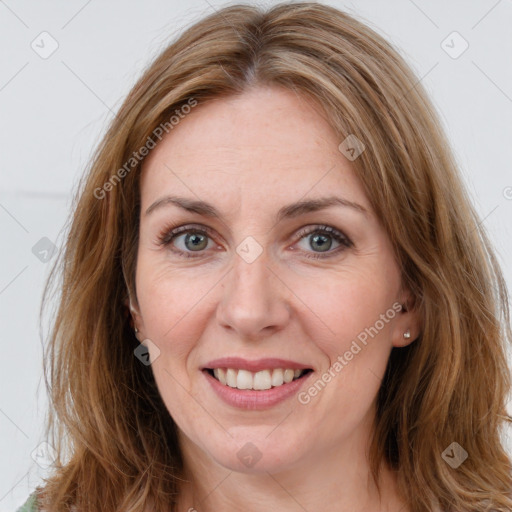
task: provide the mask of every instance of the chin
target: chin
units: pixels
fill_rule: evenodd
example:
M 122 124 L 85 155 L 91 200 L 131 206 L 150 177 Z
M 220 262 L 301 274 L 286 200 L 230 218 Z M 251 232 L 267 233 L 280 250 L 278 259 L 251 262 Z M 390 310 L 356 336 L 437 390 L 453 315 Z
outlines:
M 292 468 L 303 456 L 304 445 L 289 436 L 281 436 L 277 441 L 269 428 L 265 427 L 264 432 L 256 432 L 257 429 L 246 429 L 243 433 L 238 432 L 236 437 L 226 439 L 226 437 L 220 442 L 216 442 L 202 447 L 216 463 L 230 470 L 242 473 L 252 474 L 277 473 Z M 302 450 L 297 449 L 301 446 Z

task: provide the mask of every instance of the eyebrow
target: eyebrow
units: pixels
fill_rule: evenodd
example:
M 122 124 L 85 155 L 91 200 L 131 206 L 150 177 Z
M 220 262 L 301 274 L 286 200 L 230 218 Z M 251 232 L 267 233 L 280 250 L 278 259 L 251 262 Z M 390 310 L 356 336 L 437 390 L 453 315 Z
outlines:
M 337 196 L 326 197 L 295 202 L 280 208 L 276 215 L 276 222 L 280 222 L 284 219 L 295 218 L 304 214 L 321 210 L 334 206 L 339 206 L 351 208 L 367 216 L 368 212 L 362 205 Z M 222 219 L 221 213 L 211 204 L 205 201 L 173 196 L 166 196 L 157 200 L 148 207 L 145 213 L 145 217 L 156 210 L 169 205 L 175 205 L 189 212 L 198 214 L 206 217 Z

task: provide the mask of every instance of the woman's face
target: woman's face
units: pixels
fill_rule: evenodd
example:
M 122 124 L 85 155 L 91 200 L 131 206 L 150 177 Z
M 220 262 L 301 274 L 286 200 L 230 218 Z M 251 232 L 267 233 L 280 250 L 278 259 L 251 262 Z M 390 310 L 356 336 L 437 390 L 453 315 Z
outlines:
M 404 345 L 417 336 L 416 324 L 411 312 L 397 311 L 407 300 L 389 240 L 374 213 L 349 160 L 338 147 L 346 138 L 335 133 L 312 103 L 285 89 L 257 88 L 240 96 L 200 104 L 179 122 L 146 159 L 141 178 L 141 217 L 136 278 L 137 302 L 133 312 L 141 341 L 146 338 L 159 391 L 178 428 L 184 458 L 246 472 L 277 471 L 312 464 L 339 450 L 361 450 L 371 431 L 375 400 L 392 347 Z M 412 336 L 407 340 L 403 335 L 409 328 Z

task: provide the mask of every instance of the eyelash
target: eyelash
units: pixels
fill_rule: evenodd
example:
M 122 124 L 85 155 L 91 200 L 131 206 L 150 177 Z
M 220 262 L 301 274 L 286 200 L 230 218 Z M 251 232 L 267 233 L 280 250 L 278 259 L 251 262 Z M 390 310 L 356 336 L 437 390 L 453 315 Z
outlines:
M 318 259 L 325 259 L 333 256 L 344 250 L 353 246 L 352 241 L 345 235 L 331 226 L 322 225 L 318 225 L 313 228 L 303 228 L 295 235 L 299 237 L 299 241 L 306 236 L 314 234 L 326 234 L 332 237 L 336 242 L 341 243 L 339 247 L 331 251 L 326 252 L 324 256 L 322 253 L 309 253 L 305 255 L 307 258 Z M 158 235 L 156 243 L 161 246 L 169 246 L 178 235 L 185 233 L 191 233 L 203 235 L 207 235 L 209 238 L 213 238 L 213 233 L 209 228 L 203 227 L 195 227 L 195 225 L 188 225 L 177 227 L 172 225 L 167 227 Z M 180 250 L 170 249 L 180 256 L 187 258 L 193 258 L 202 257 L 199 250 L 197 256 L 193 256 L 188 252 L 184 252 Z

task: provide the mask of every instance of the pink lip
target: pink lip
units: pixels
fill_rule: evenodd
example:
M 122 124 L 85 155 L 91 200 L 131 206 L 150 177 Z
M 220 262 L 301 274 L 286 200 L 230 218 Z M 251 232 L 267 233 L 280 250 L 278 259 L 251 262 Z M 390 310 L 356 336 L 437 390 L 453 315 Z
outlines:
M 283 369 L 310 369 L 311 366 L 304 365 L 293 361 L 275 358 L 267 358 L 255 360 L 248 360 L 238 357 L 226 357 L 213 360 L 205 364 L 201 369 L 230 368 L 247 370 L 253 372 L 269 369 L 274 369 L 278 368 Z
M 203 370 L 202 372 L 219 398 L 229 405 L 234 407 L 251 410 L 260 410 L 269 408 L 279 403 L 296 394 L 313 373 L 312 371 L 297 380 L 266 390 L 239 390 L 223 384 L 215 378 L 207 371 Z M 221 368 L 224 366 L 213 366 L 216 368 Z

